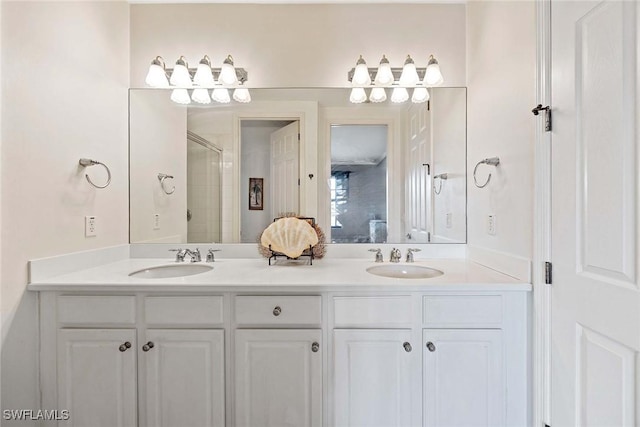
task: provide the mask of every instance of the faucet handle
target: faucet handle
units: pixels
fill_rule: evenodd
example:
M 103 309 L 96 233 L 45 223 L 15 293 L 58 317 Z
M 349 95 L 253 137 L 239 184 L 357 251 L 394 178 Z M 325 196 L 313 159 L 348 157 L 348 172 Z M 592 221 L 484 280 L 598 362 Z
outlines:
M 382 252 L 380 248 L 376 248 L 378 249 L 370 249 L 367 251 L 371 252 L 375 252 L 375 262 L 379 263 L 383 262 L 383 257 Z
M 198 247 L 193 251 L 191 251 L 191 262 L 200 262 L 201 260 L 201 254 Z
M 215 262 L 215 257 L 214 253 L 217 252 L 221 251 L 221 249 L 211 249 L 211 247 L 208 251 L 206 259 L 206 262 Z
M 179 248 L 180 249 L 169 249 L 170 252 L 176 252 L 176 257 L 175 261 L 178 262 L 183 262 L 184 260 L 184 258 L 187 252 L 187 250 Z
M 418 248 L 409 248 L 408 251 L 413 252 L 419 252 L 422 250 Z
M 408 263 L 414 262 L 414 257 L 413 253 L 421 251 L 421 249 L 415 248 L 409 248 L 408 250 L 407 248 L 406 262 L 410 262 Z

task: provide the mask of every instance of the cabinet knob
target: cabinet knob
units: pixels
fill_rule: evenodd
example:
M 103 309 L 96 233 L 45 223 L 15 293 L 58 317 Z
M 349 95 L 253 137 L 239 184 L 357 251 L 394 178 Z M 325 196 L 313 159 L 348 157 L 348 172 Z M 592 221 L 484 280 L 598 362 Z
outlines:
M 314 353 L 319 351 L 319 343 L 317 342 L 313 342 L 311 348 Z
M 131 343 L 127 341 L 119 346 L 119 351 L 122 352 L 126 351 L 127 349 L 131 348 Z
M 426 345 L 427 349 L 431 352 L 435 352 L 436 348 L 434 344 L 430 341 L 426 343 Z
M 404 341 L 403 346 L 406 352 L 410 352 L 412 351 L 412 347 L 410 343 L 409 342 L 405 342 Z
M 280 306 L 276 306 L 273 310 L 273 315 L 275 316 L 279 316 L 281 314 L 282 310 Z
M 150 349 L 154 348 L 154 344 L 151 340 L 141 347 L 144 352 L 148 352 Z

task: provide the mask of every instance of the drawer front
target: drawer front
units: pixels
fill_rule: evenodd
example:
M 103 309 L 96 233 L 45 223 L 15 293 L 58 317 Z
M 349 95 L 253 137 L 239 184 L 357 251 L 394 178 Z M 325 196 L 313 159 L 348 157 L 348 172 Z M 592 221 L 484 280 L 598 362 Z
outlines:
M 364 327 L 378 325 L 383 325 L 387 327 L 405 327 L 412 322 L 412 300 L 410 296 L 364 296 L 360 297 L 334 297 L 333 302 L 334 327 Z
M 483 295 L 469 296 L 458 295 L 448 296 L 443 295 L 441 296 L 423 296 L 423 322 L 426 326 L 449 327 L 462 326 L 474 328 L 501 327 L 503 315 L 503 304 L 502 297 L 498 295 L 492 296 Z
M 237 325 L 262 325 L 267 326 L 290 325 L 320 325 L 322 320 L 321 306 L 322 308 L 321 296 L 237 296 L 235 299 L 235 316 Z
M 193 296 L 159 297 L 151 296 L 144 299 L 145 318 L 146 324 L 155 326 L 162 325 L 200 325 L 222 324 L 224 321 L 223 313 L 224 309 L 224 296 Z
M 68 325 L 135 325 L 136 321 L 135 296 L 63 296 L 57 297 L 57 304 L 58 320 L 61 324 Z

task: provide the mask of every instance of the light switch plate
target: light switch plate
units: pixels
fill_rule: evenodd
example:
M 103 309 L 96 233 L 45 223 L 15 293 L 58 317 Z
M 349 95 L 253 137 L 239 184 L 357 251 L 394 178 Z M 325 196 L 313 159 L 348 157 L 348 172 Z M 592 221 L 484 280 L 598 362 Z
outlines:
M 97 236 L 97 218 L 94 216 L 85 216 L 85 237 L 93 237 Z

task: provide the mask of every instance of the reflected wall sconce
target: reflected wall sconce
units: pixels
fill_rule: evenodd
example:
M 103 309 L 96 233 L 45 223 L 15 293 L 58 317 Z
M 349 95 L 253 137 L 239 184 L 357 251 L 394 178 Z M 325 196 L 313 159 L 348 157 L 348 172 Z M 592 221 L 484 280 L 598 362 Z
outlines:
M 231 99 L 228 90 L 233 89 L 233 99 L 238 102 L 245 103 L 252 101 L 249 91 L 244 85 L 248 78 L 248 72 L 242 68 L 235 68 L 232 55 L 227 55 L 220 68 L 212 68 L 211 61 L 207 54 L 199 62 L 197 68 L 189 68 L 187 60 L 183 55 L 176 62 L 174 68 L 167 68 L 162 57 L 158 56 L 152 60 L 145 82 L 149 86 L 155 88 L 173 88 L 171 95 L 171 100 L 179 104 L 187 105 L 193 102 L 204 105 L 209 104 L 213 101 L 221 103 L 229 103 Z
M 423 103 L 429 100 L 429 94 L 428 87 L 441 85 L 444 81 L 438 62 L 433 55 L 430 55 L 426 68 L 417 68 L 414 61 L 408 54 L 402 68 L 392 68 L 389 61 L 384 54 L 381 59 L 378 68 L 368 68 L 364 59 L 361 54 L 354 68 L 348 72 L 348 79 L 352 87 L 350 98 L 351 103 L 363 103 L 368 101 L 374 103 L 386 102 L 387 98 L 386 89 L 392 89 L 391 96 L 391 102 L 398 103 L 406 102 L 410 98 L 413 103 Z M 372 88 L 368 97 L 366 92 L 367 88 Z M 411 98 L 409 94 L 410 88 L 412 92 Z

